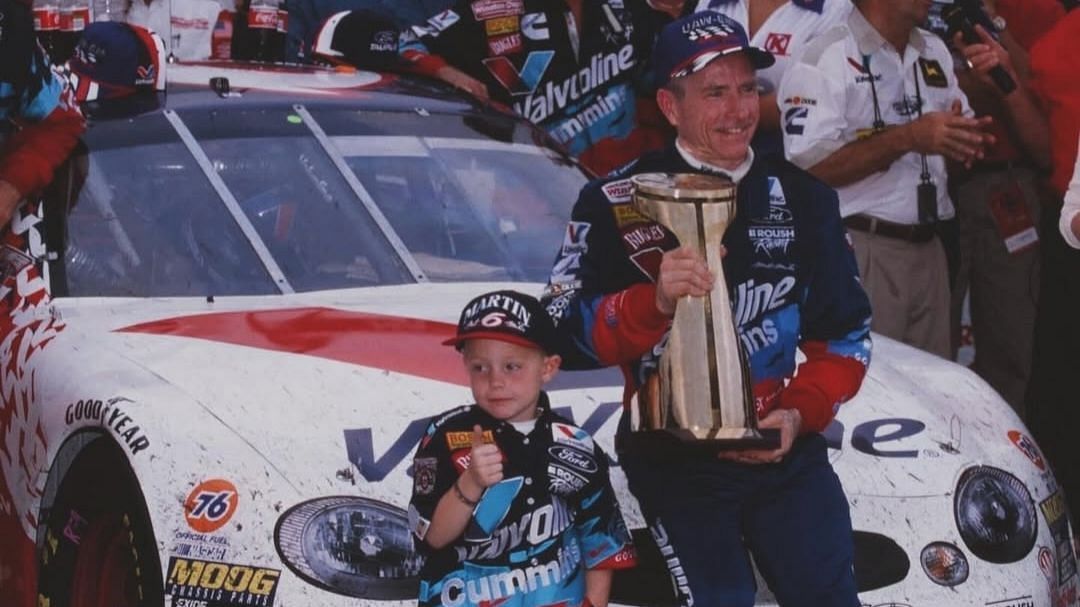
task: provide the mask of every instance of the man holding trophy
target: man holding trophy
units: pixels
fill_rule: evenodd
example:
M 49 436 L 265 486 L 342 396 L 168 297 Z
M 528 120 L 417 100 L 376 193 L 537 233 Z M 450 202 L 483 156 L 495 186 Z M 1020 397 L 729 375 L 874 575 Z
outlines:
M 612 177 L 588 183 L 579 196 L 543 300 L 561 332 L 564 369 L 621 365 L 627 382 L 617 445 L 622 466 L 670 570 L 682 605 L 752 606 L 756 590 L 750 555 L 782 605 L 857 606 L 850 516 L 844 492 L 828 460 L 823 431 L 841 404 L 857 392 L 870 359 L 870 308 L 840 219 L 835 191 L 777 155 L 755 155 L 749 146 L 760 115 L 754 71 L 772 64 L 770 54 L 749 44 L 741 25 L 712 11 L 692 14 L 664 27 L 653 53 L 659 107 L 678 132 L 674 146 L 645 156 Z M 807 356 L 796 373 L 796 348 Z

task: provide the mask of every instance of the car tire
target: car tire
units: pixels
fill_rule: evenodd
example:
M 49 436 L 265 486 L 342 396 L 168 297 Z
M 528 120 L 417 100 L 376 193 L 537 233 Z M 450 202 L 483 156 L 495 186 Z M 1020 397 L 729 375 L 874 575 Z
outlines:
M 90 443 L 73 464 L 61 482 L 56 501 L 47 513 L 38 552 L 39 580 L 39 605 L 59 607 L 160 607 L 163 602 L 161 570 L 156 544 L 144 500 L 133 473 L 123 453 L 111 440 L 103 438 Z

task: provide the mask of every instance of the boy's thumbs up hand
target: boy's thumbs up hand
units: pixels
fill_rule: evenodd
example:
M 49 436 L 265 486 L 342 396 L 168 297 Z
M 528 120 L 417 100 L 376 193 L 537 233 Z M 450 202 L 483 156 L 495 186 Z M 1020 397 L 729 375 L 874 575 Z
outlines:
M 501 481 L 503 477 L 503 470 L 501 453 L 495 444 L 484 444 L 483 429 L 479 424 L 473 427 L 470 463 L 466 473 L 479 488 L 483 489 Z

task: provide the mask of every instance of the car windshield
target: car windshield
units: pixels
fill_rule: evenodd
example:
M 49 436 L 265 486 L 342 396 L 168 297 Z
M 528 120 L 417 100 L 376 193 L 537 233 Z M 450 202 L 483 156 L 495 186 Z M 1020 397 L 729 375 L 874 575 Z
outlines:
M 308 108 L 290 107 L 166 112 L 95 123 L 83 138 L 88 152 L 78 160 L 67 220 L 62 291 L 75 296 L 159 296 L 261 294 L 424 282 L 501 281 L 545 281 L 574 201 L 587 176 L 556 153 L 533 142 L 534 130 L 510 117 Z

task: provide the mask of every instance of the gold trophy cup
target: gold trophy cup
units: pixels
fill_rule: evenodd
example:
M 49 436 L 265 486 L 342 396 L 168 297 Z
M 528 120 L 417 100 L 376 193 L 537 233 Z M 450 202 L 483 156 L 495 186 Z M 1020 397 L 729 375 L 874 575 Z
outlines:
M 644 173 L 632 177 L 634 209 L 671 230 L 682 245 L 696 248 L 716 277 L 712 290 L 703 297 L 682 297 L 678 302 L 665 350 L 660 358 L 659 368 L 639 390 L 634 415 L 635 429 L 646 434 L 666 433 L 694 446 L 715 450 L 773 448 L 779 446 L 779 433 L 774 430 L 758 430 L 747 359 L 737 336 L 720 254 L 724 233 L 735 216 L 736 188 L 734 183 L 723 177 L 695 174 Z

